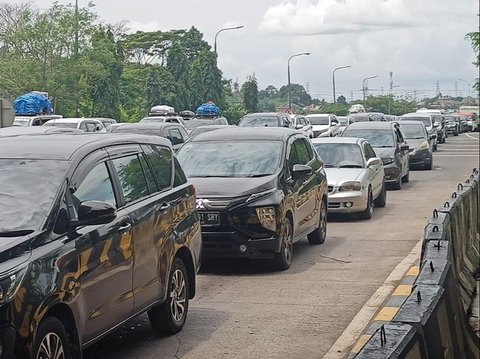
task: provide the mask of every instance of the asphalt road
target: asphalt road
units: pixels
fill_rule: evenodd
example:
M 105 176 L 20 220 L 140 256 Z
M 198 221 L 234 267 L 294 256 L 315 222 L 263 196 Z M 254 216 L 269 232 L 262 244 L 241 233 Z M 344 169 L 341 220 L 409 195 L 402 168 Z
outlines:
M 358 312 L 396 266 L 411 250 L 421 238 L 425 224 L 433 209 L 439 207 L 456 187 L 458 182 L 463 181 L 479 163 L 479 148 L 478 133 L 449 137 L 434 154 L 434 171 L 412 171 L 409 183 L 404 185 L 402 191 L 388 191 L 386 208 L 375 209 L 372 220 L 360 220 L 337 216 L 329 220 L 327 242 L 320 246 L 309 246 L 306 240 L 295 244 L 292 268 L 285 272 L 272 272 L 262 262 L 248 261 L 230 261 L 210 263 L 204 267 L 198 278 L 198 295 L 191 303 L 187 322 L 182 332 L 175 336 L 159 338 L 151 330 L 146 315 L 137 318 L 84 352 L 84 359 L 161 358 L 209 359 L 232 358 L 242 359 L 259 358 L 322 358 Z

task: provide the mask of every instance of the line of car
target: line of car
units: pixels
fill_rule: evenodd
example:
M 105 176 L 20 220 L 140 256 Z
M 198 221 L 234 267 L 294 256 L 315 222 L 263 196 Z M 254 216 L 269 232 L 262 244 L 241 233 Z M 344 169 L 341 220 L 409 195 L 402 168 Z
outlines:
M 428 133 L 424 122 L 406 116 L 398 121 L 355 121 L 353 116 L 342 119 L 334 115 L 291 116 L 279 113 L 247 115 L 238 126 L 228 126 L 223 117 L 192 119 L 182 123 L 179 116 L 154 116 L 137 124 L 111 124 L 108 130 L 95 129 L 90 133 L 80 125 L 84 119 L 51 119 L 51 126 L 0 129 L 0 199 L 3 206 L 0 216 L 0 339 L 2 356 L 74 358 L 81 357 L 81 351 L 134 317 L 146 311 L 156 332 L 170 334 L 181 331 L 187 317 L 189 301 L 196 293 L 196 276 L 202 259 L 239 257 L 269 260 L 275 270 L 287 270 L 292 263 L 294 242 L 306 239 L 312 245 L 323 244 L 327 237 L 328 213 L 356 214 L 363 219 L 372 218 L 373 208 L 387 205 L 387 186 L 398 189 L 410 179 L 410 169 L 417 165 L 431 170 L 435 133 Z M 62 126 L 75 122 L 76 126 Z

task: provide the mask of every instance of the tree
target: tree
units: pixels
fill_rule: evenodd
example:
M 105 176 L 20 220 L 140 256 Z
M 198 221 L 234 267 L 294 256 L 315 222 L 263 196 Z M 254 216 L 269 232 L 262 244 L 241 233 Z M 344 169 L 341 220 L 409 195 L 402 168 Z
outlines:
M 170 104 L 180 111 L 184 109 L 193 109 L 189 100 L 190 95 L 189 92 L 189 74 L 188 70 L 189 66 L 189 60 L 186 54 L 187 52 L 180 42 L 178 43 L 174 43 L 168 53 L 167 58 L 167 65 L 166 67 L 172 75 L 175 82 L 176 103 Z
M 471 32 L 466 35 L 466 39 L 470 40 L 473 50 L 475 54 L 475 59 L 473 63 L 475 66 L 479 67 L 480 65 L 480 32 Z M 475 83 L 474 87 L 478 93 L 479 91 L 480 93 L 480 79 L 478 78 L 477 77 Z
M 247 81 L 243 84 L 241 90 L 243 101 L 244 106 L 248 112 L 258 112 L 258 89 L 257 80 L 254 75 L 248 77 Z

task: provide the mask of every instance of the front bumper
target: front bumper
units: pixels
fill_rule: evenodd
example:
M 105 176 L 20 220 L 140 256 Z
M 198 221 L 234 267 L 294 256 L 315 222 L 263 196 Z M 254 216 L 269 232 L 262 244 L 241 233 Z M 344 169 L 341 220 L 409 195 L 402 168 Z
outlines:
M 11 359 L 15 358 L 14 350 L 15 344 L 16 333 L 14 328 L 9 326 L 2 326 L 0 329 L 0 359 Z
M 428 149 L 427 150 L 415 151 L 410 152 L 409 159 L 409 164 L 411 167 L 428 165 L 431 163 L 432 159 L 432 155 Z
M 397 163 L 392 163 L 390 164 L 384 165 L 385 179 L 386 183 L 393 183 L 397 182 L 400 176 L 401 176 L 400 169 L 396 164 Z
M 338 192 L 335 187 L 328 195 L 328 213 L 355 213 L 360 212 L 365 210 L 367 206 L 368 197 L 367 193 L 360 191 Z
M 211 227 L 202 227 L 203 248 L 202 255 L 205 258 L 272 258 L 274 254 L 280 251 L 280 240 L 278 236 L 274 236 L 263 238 L 251 238 L 233 228 L 226 228 L 215 230 Z

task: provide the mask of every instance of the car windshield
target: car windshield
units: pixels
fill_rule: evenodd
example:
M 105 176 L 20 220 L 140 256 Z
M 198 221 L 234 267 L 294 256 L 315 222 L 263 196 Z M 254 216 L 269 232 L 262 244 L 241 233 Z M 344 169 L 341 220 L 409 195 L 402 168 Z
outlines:
M 346 168 L 364 168 L 364 163 L 361 150 L 357 144 L 345 143 L 314 143 L 314 146 L 317 152 L 323 160 L 325 164 L 325 167 Z
M 12 126 L 16 126 L 25 127 L 29 126 L 30 122 L 30 119 L 16 118 L 15 119 L 12 125 Z
M 430 118 L 431 117 L 415 117 L 403 116 L 402 115 L 401 120 L 407 120 L 422 121 L 425 125 L 426 127 L 430 127 L 432 126 L 432 122 Z
M 311 124 L 314 125 L 329 125 L 329 117 L 327 116 L 309 116 L 308 118 Z
M 255 117 L 251 116 L 253 117 L 246 117 L 241 120 L 238 126 L 241 127 L 278 127 L 279 125 L 279 121 L 277 117 L 269 116 Z
M 282 155 L 283 143 L 279 141 L 237 141 L 227 142 L 195 142 L 187 143 L 177 152 L 178 159 L 188 177 L 259 177 L 273 174 L 277 170 Z
M 341 126 L 347 126 L 348 124 L 348 118 L 346 117 L 337 117 L 337 119 L 338 119 Z
M 407 139 L 419 139 L 426 138 L 426 135 L 423 126 L 419 124 L 401 124 L 400 127 L 404 138 Z
M 53 201 L 55 197 L 68 166 L 68 162 L 64 161 L 42 160 L 24 160 L 26 159 L 12 160 L 0 159 L 0 201 L 1 205 L 0 226 L 0 242 L 2 237 L 13 236 L 15 232 L 26 234 L 40 228 L 52 207 Z
M 357 122 L 367 122 L 371 120 L 369 116 L 370 115 L 364 114 L 355 114 L 351 116 L 354 117 L 356 123 Z
M 351 137 L 364 138 L 370 143 L 372 147 L 393 147 L 394 145 L 393 133 L 389 130 L 380 130 L 374 129 L 370 130 L 366 129 L 350 130 L 347 129 L 342 136 L 347 137 Z
M 160 117 L 160 116 L 158 117 L 147 117 L 140 120 L 139 122 L 165 122 L 165 117 Z
M 76 129 L 78 124 L 73 122 L 63 122 L 51 121 L 53 122 L 48 122 L 44 124 L 44 126 L 48 126 L 66 128 L 72 128 Z

